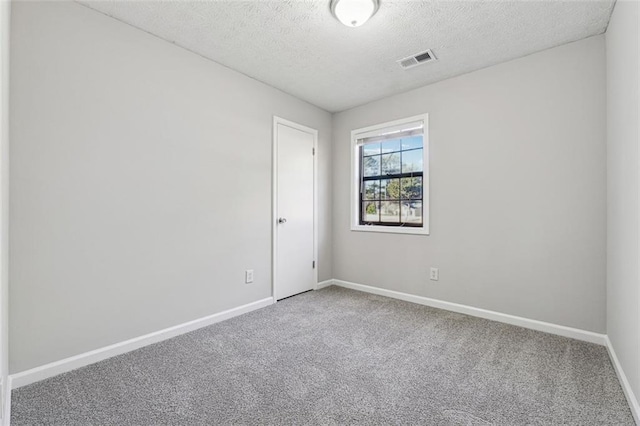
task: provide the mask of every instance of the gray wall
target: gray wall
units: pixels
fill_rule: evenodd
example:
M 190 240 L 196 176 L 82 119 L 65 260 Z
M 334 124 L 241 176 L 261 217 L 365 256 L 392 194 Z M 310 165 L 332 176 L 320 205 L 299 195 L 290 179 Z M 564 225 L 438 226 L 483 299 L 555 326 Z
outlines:
M 12 14 L 11 89 L 12 138 L 11 171 L 10 372 L 17 372 L 271 296 L 271 158 L 272 118 L 274 114 L 319 130 L 320 280 L 331 278 L 331 208 L 330 185 L 331 114 L 265 85 L 73 2 L 16 2 Z M 255 269 L 255 283 L 244 285 L 244 269 Z
M 606 35 L 607 65 L 607 197 L 607 333 L 618 358 L 637 398 L 640 397 L 640 309 L 639 240 L 638 223 L 640 216 L 638 203 L 639 199 L 639 112 L 638 65 L 639 57 L 638 2 L 617 1 Z
M 605 140 L 606 134 L 604 36 L 596 36 L 358 107 L 334 115 L 333 184 L 334 193 L 333 278 L 414 294 L 597 332 L 605 332 Z M 431 166 L 431 236 L 369 233 L 350 231 L 350 130 L 425 112 L 430 114 Z M 428 267 L 440 267 L 440 282 L 428 281 Z

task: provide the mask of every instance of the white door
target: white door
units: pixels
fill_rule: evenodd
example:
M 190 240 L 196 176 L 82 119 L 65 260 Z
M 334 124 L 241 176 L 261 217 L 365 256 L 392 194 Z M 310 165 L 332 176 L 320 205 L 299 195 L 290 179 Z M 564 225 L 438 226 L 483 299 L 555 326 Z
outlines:
M 275 256 L 274 269 L 274 296 L 278 300 L 313 289 L 316 281 L 315 267 L 314 214 L 314 160 L 317 131 L 276 117 L 274 121 L 275 178 L 274 252 Z

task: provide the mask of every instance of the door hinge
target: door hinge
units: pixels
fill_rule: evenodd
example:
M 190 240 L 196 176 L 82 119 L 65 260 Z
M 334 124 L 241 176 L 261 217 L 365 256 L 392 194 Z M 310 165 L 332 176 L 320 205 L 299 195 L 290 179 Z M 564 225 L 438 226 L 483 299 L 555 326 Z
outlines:
M 312 155 L 315 155 L 315 148 L 312 148 Z
M 312 268 L 315 269 L 316 262 L 314 261 L 316 260 L 312 261 Z

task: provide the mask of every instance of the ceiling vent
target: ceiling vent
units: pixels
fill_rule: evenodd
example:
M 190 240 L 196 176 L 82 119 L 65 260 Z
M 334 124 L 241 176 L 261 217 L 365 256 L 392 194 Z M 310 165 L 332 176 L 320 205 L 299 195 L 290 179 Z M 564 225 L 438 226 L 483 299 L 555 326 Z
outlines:
M 412 68 L 419 65 L 437 60 L 437 59 L 431 50 L 426 50 L 426 51 L 404 58 L 397 61 L 401 68 L 406 69 Z

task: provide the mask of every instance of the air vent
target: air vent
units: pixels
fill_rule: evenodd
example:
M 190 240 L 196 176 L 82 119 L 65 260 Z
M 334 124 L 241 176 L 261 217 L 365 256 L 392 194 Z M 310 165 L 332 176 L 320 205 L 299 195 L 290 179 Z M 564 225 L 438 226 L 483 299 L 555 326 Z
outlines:
M 403 69 L 407 69 L 423 64 L 427 62 L 431 62 L 437 60 L 432 51 L 427 49 L 426 51 L 404 58 L 397 61 L 397 62 Z

